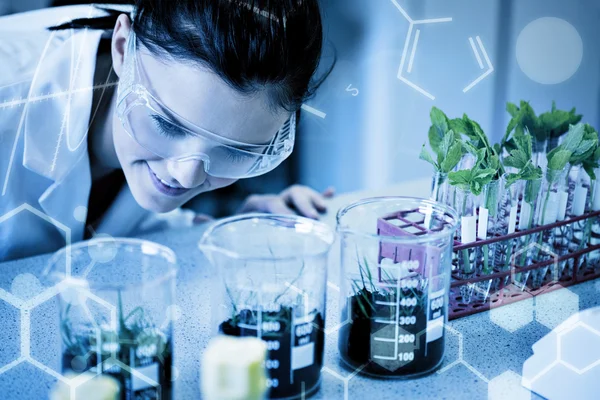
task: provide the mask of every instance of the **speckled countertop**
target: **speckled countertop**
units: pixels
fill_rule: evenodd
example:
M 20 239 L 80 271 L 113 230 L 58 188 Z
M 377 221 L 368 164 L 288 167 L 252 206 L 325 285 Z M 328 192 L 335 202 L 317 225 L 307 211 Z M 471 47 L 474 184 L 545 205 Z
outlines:
M 523 362 L 532 354 L 531 346 L 551 329 L 535 319 L 531 309 L 517 303 L 511 311 L 516 315 L 531 314 L 533 320 L 512 334 L 493 323 L 488 312 L 450 322 L 447 335 L 445 360 L 441 370 L 423 378 L 407 381 L 373 379 L 354 374 L 340 365 L 337 347 L 337 333 L 326 335 L 325 360 L 321 389 L 313 398 L 330 400 L 345 399 L 484 399 L 488 399 L 488 382 L 508 371 L 521 375 Z M 175 387 L 175 399 L 200 399 L 199 384 L 200 355 L 211 333 L 209 305 L 211 282 L 206 261 L 195 245 L 206 227 L 199 226 L 188 230 L 176 230 L 152 234 L 142 237 L 172 248 L 178 255 L 177 303 L 184 313 L 175 325 L 175 366 L 178 372 Z M 0 374 L 0 399 L 45 399 L 55 380 L 52 376 L 26 362 Z M 48 327 L 56 323 L 57 317 L 45 311 L 43 305 L 31 311 L 31 356 L 56 371 L 60 366 L 60 340 L 55 334 L 48 334 Z M 0 299 L 0 373 L 7 364 L 18 358 L 21 350 L 19 311 Z M 330 213 L 323 218 L 326 223 L 334 224 L 335 211 L 345 204 L 363 197 L 393 194 L 415 196 L 425 196 L 429 189 L 429 181 L 414 181 L 380 191 L 372 191 L 339 196 L 330 202 Z M 11 278 L 23 272 L 39 275 L 49 256 L 41 256 L 0 265 L 0 288 L 10 291 Z M 580 309 L 600 305 L 600 286 L 595 281 L 569 288 L 578 298 Z M 338 293 L 328 289 L 327 326 L 336 326 L 339 316 Z M 335 244 L 331 254 L 329 281 L 336 282 L 338 278 L 337 265 L 334 261 L 339 251 Z M 560 321 L 576 310 L 560 308 L 559 303 L 552 315 Z M 495 399 L 510 398 L 511 389 L 507 387 L 506 396 L 490 397 Z

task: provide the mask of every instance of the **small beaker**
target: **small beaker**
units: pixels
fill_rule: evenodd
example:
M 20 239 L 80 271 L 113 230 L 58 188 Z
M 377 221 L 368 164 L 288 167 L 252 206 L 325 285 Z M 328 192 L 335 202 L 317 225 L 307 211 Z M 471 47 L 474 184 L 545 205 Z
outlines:
M 133 239 L 115 239 L 107 236 L 69 246 L 55 253 L 47 265 L 44 277 L 57 287 L 60 312 L 60 332 L 62 340 L 62 369 L 64 373 L 73 374 L 91 373 L 112 375 L 120 384 L 121 399 L 141 398 L 148 399 L 172 399 L 173 322 L 181 313 L 175 301 L 176 255 L 168 248 L 148 241 Z
M 405 197 L 368 198 L 340 210 L 337 216 L 337 227 L 341 242 L 341 301 L 342 317 L 339 341 L 339 348 L 343 362 L 351 369 L 369 375 L 400 378 L 412 378 L 431 372 L 441 364 L 444 354 L 444 334 L 449 296 L 453 239 L 458 223 L 458 215 L 451 208 L 433 201 Z
M 268 373 L 269 398 L 280 399 L 295 399 L 314 394 L 319 388 L 323 363 L 326 285 L 328 253 L 334 240 L 334 231 L 324 224 L 304 217 L 262 214 L 247 214 L 222 220 L 208 228 L 198 246 L 209 260 L 217 283 L 212 294 L 212 325 L 215 333 L 236 336 L 253 336 L 261 338 L 266 342 L 268 351 L 266 366 Z

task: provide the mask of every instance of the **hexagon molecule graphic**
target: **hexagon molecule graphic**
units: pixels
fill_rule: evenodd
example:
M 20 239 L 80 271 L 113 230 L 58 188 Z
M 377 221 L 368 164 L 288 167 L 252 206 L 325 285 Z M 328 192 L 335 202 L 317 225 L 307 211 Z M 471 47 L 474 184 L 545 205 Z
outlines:
M 53 289 L 49 288 L 45 289 L 39 285 L 38 277 L 25 273 L 18 276 L 13 280 L 10 293 L 0 287 L 0 298 L 5 298 L 6 301 L 20 308 L 19 300 L 25 301 L 32 297 L 34 297 L 44 291 L 48 293 Z M 0 217 L 0 224 L 1 224 L 18 215 L 24 212 L 28 212 L 52 225 L 64 233 L 65 241 L 65 274 L 70 275 L 70 258 L 71 232 L 70 228 L 32 206 L 25 203 L 8 212 Z
M 523 248 L 518 250 L 511 258 L 511 283 L 519 287 L 524 287 L 527 281 L 527 277 L 531 274 L 535 275 L 538 270 L 534 270 L 523 272 L 524 276 L 522 279 L 519 279 L 519 273 L 516 271 L 517 261 L 521 259 L 523 254 L 525 254 L 528 263 L 532 258 L 536 258 L 540 261 L 546 261 L 553 260 L 553 263 L 549 265 L 547 270 L 551 272 L 552 280 L 555 282 L 559 280 L 559 264 L 558 260 L 559 256 L 549 247 L 544 245 L 540 245 L 535 241 Z M 539 280 L 544 277 L 538 276 Z
M 600 331 L 580 321 L 573 326 L 560 332 L 558 336 L 558 357 L 562 364 L 579 374 L 584 374 L 600 365 Z M 586 345 L 582 349 L 582 343 Z
M 535 301 L 535 319 L 542 324 L 551 329 L 553 329 L 572 315 L 579 311 L 579 296 L 566 288 L 562 288 L 555 291 L 536 296 Z
M 521 376 L 514 372 L 509 370 L 491 380 L 488 384 L 488 400 L 531 400 L 531 392 L 521 385 Z
M 33 365 L 60 380 L 64 381 L 65 377 L 36 359 L 31 352 L 31 319 L 34 309 L 56 296 L 60 296 L 61 300 L 69 303 L 71 309 L 82 308 L 80 312 L 83 319 L 88 321 L 91 329 L 95 332 L 94 337 L 99 334 L 100 325 L 91 311 L 88 303 L 95 303 L 95 308 L 101 309 L 105 310 L 107 315 L 106 324 L 112 332 L 117 330 L 117 320 L 116 307 L 89 291 L 85 284 L 81 284 L 75 280 L 67 279 L 56 286 L 54 296 L 48 295 L 38 299 L 42 301 L 32 302 L 26 305 L 26 309 L 22 310 L 23 313 L 27 312 L 27 318 L 22 321 L 22 348 L 25 343 L 24 354 L 28 361 Z M 92 351 L 91 349 L 88 354 L 74 357 L 71 363 L 72 371 L 76 375 L 83 372 L 83 366 L 86 362 Z M 77 292 L 78 296 L 73 295 Z
M 501 306 L 495 306 L 492 304 L 490 311 L 490 317 L 491 321 L 511 333 L 513 333 L 519 329 L 527 325 L 533 321 L 534 313 L 534 301 L 532 297 L 530 297 L 517 302 Z

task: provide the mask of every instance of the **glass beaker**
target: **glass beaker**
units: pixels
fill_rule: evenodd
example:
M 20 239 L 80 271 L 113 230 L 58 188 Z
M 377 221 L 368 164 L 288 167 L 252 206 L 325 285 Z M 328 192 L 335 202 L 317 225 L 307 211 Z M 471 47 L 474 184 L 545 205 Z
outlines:
M 258 337 L 266 342 L 268 351 L 266 366 L 268 373 L 269 398 L 280 399 L 295 399 L 315 393 L 319 387 L 323 363 L 326 285 L 328 253 L 334 240 L 334 231 L 324 224 L 304 217 L 263 214 L 249 214 L 224 219 L 208 228 L 198 245 L 212 265 L 217 282 L 212 295 L 212 324 L 215 334 Z
M 60 313 L 60 332 L 62 340 L 62 369 L 64 373 L 75 374 L 88 373 L 112 375 L 120 384 L 121 399 L 172 399 L 173 330 L 172 322 L 180 312 L 175 304 L 176 255 L 168 248 L 148 241 L 133 239 L 115 239 L 107 236 L 69 246 L 55 253 L 46 268 L 44 277 L 57 287 Z
M 341 293 L 342 323 L 339 339 L 339 348 L 343 362 L 353 370 L 361 369 L 361 373 L 382 377 L 411 378 L 429 373 L 441 365 L 444 354 L 444 326 L 447 320 L 447 313 L 451 268 L 453 237 L 458 224 L 458 215 L 450 208 L 434 201 L 403 197 L 368 198 L 338 211 L 337 227 L 341 242 Z

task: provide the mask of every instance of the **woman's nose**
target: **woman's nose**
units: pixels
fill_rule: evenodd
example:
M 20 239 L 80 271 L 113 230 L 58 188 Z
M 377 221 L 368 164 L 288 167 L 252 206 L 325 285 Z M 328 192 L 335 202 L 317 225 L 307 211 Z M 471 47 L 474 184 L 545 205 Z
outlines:
M 167 160 L 167 168 L 170 175 L 178 181 L 181 186 L 188 189 L 196 188 L 201 185 L 206 181 L 207 177 L 205 170 L 204 162 L 201 160 L 190 159 L 192 160 L 180 161 Z

